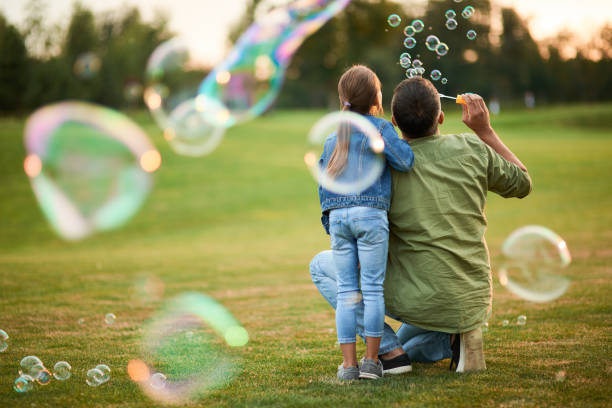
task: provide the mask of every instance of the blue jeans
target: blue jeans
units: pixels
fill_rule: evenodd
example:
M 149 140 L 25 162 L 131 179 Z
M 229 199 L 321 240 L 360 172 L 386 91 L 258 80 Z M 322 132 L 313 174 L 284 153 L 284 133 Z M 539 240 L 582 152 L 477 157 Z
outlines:
M 356 311 L 358 307 L 363 309 L 364 336 L 380 338 L 383 334 L 385 307 L 383 293 L 383 285 L 385 276 L 389 234 L 387 212 L 381 209 L 366 207 L 349 207 L 331 210 L 329 215 L 331 242 L 334 263 L 337 271 L 337 297 L 336 322 L 338 342 L 342 344 L 356 342 Z
M 406 323 L 402 324 L 397 335 L 391 327 L 385 323 L 384 325 L 379 354 L 383 354 L 400 347 L 404 349 L 412 361 L 427 363 L 438 361 L 452 356 L 449 335 L 445 333 L 426 330 Z M 317 254 L 310 263 L 310 271 L 313 282 L 323 296 L 335 310 L 337 305 L 337 272 L 332 253 L 328 250 Z M 364 335 L 363 324 L 363 307 L 356 307 L 356 320 L 357 332 L 363 339 Z

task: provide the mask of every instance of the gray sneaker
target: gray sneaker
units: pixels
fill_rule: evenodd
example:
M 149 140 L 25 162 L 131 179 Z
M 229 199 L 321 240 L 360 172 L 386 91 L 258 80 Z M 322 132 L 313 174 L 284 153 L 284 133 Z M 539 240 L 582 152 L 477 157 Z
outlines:
M 376 361 L 368 359 L 363 358 L 360 363 L 360 367 L 359 378 L 364 379 L 379 379 L 383 377 L 383 366 L 380 360 Z
M 349 367 L 345 368 L 343 364 L 340 364 L 338 368 L 337 376 L 339 380 L 347 381 L 350 380 L 358 380 L 360 377 L 360 372 L 358 367 L 354 366 Z

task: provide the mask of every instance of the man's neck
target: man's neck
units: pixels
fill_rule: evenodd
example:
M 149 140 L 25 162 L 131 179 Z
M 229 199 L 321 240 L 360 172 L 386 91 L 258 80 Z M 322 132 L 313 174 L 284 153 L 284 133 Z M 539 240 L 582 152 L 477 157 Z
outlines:
M 423 137 L 419 138 L 415 138 L 402 132 L 402 139 L 408 142 L 409 142 L 423 138 Z M 432 135 L 424 136 L 425 137 L 427 137 L 437 135 L 439 134 L 439 130 L 437 128 L 436 130 Z

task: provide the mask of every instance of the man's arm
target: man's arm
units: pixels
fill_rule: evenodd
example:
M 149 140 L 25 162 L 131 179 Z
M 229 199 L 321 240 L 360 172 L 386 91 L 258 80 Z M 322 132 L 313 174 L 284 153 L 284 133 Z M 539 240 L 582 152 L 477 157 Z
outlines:
M 490 124 L 490 118 L 488 110 L 484 101 L 481 96 L 474 94 L 463 94 L 462 97 L 466 103 L 463 106 L 463 113 L 462 120 L 469 128 L 473 130 L 480 139 L 506 160 L 517 165 L 522 171 L 527 172 L 527 169 L 514 153 L 508 148 L 498 136 Z

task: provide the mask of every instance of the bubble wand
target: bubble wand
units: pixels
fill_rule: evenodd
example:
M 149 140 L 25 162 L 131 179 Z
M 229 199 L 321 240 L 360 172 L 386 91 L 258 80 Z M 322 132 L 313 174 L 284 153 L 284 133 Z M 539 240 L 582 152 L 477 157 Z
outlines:
M 438 95 L 442 98 L 446 98 L 455 100 L 457 104 L 464 104 L 465 106 L 466 102 L 465 101 L 461 95 L 457 95 L 457 97 L 453 97 L 441 94 Z

